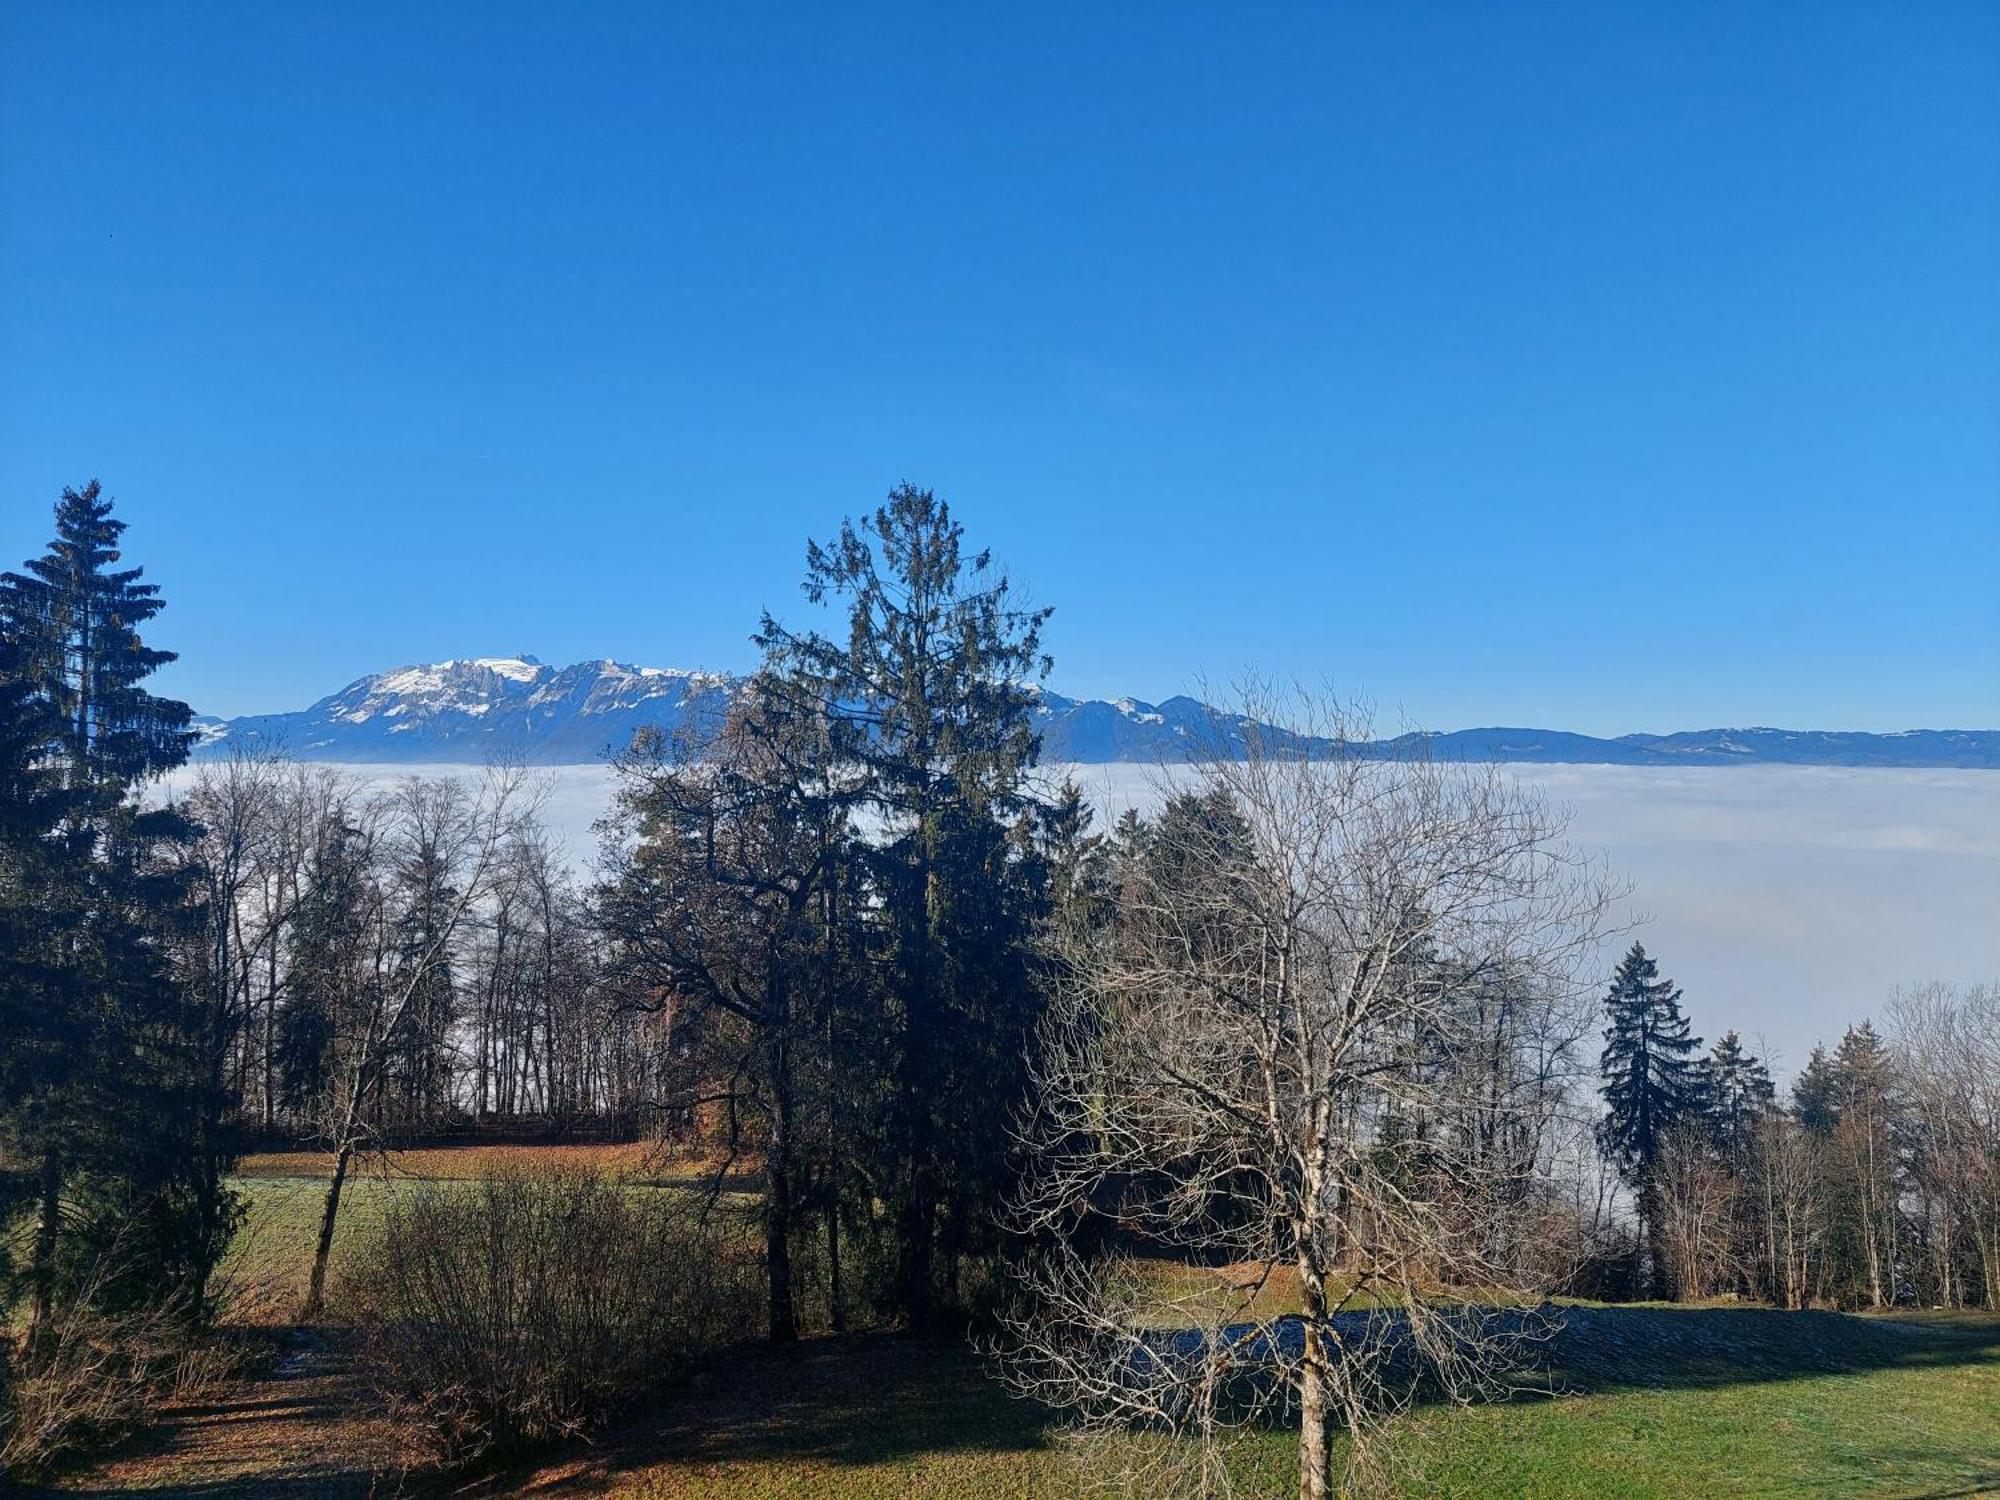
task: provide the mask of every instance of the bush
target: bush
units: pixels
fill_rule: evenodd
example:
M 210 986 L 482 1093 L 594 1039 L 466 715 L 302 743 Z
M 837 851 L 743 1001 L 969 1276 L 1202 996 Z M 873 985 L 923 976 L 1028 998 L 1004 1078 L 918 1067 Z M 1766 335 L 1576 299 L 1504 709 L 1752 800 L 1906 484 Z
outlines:
M 109 1313 L 81 1297 L 58 1306 L 51 1323 L 34 1350 L 21 1353 L 0 1369 L 0 1475 L 20 1480 L 42 1476 L 65 1461 L 105 1445 L 144 1425 L 162 1403 L 189 1399 L 213 1386 L 234 1369 L 236 1353 L 219 1341 L 203 1336 L 172 1310 L 129 1308 Z
M 427 1428 L 443 1461 L 455 1463 L 577 1435 L 641 1394 L 683 1378 L 702 1352 L 758 1331 L 759 1293 L 748 1239 L 740 1222 L 703 1218 L 700 1201 L 682 1192 L 625 1185 L 585 1171 L 558 1169 L 465 1183 L 433 1183 L 390 1205 L 378 1239 L 351 1262 L 340 1303 L 360 1323 L 368 1343 L 370 1375 L 394 1408 Z

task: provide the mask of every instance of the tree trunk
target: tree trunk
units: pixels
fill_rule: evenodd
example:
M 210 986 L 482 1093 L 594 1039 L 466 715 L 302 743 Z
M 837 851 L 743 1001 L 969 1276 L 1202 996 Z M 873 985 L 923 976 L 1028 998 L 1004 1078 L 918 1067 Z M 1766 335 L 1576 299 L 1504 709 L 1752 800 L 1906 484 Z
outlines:
M 323 1306 L 326 1271 L 335 1230 L 340 1199 L 353 1149 L 351 1145 L 342 1145 L 337 1152 L 332 1176 L 328 1188 L 311 1273 L 308 1296 L 301 1314 L 302 1322 L 317 1318 Z
M 774 1049 L 774 1106 L 770 1155 L 767 1164 L 766 1244 L 768 1281 L 768 1336 L 773 1343 L 793 1342 L 797 1336 L 790 1244 L 790 1236 L 794 1194 L 791 1155 L 791 1101 L 786 1050 L 781 1039 Z
M 1639 1190 L 1639 1208 L 1645 1224 L 1649 1260 L 1649 1293 L 1654 1300 L 1672 1300 L 1674 1291 L 1668 1269 L 1670 1258 L 1668 1252 L 1666 1232 L 1659 1194 L 1649 1179 Z
M 1309 1315 L 1305 1328 L 1305 1348 L 1300 1383 L 1299 1500 L 1329 1500 L 1334 1493 L 1328 1405 L 1328 1352 L 1325 1335 L 1318 1317 Z
M 925 1172 L 919 1178 L 911 1184 L 910 1198 L 902 1217 L 903 1259 L 902 1300 L 907 1332 L 919 1335 L 929 1333 L 933 1320 L 935 1210 Z
M 829 1198 L 825 1210 L 825 1222 L 829 1277 L 828 1295 L 830 1323 L 834 1334 L 843 1335 L 848 1332 L 840 1256 L 839 1210 L 837 1196 Z

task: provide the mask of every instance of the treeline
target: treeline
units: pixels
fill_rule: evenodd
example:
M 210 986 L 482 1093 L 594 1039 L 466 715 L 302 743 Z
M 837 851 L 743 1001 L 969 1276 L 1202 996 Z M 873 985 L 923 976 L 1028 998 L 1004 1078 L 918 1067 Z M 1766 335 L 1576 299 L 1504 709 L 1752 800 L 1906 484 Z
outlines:
M 994 1247 L 992 1210 L 1014 1172 L 1009 1135 L 1042 990 L 1036 941 L 1077 801 L 1044 802 L 1028 783 L 1035 753 L 1026 683 L 1047 668 L 1038 643 L 1043 612 L 1017 606 L 985 557 L 962 551 L 960 526 L 931 494 L 905 487 L 863 525 L 809 550 L 808 594 L 846 608 L 839 640 L 762 621 L 763 666 L 726 714 L 672 739 L 644 736 L 624 753 L 598 880 L 580 883 L 538 822 L 533 778 L 497 768 L 476 787 L 418 777 L 375 790 L 337 771 L 241 756 L 202 768 L 176 806 L 199 832 L 184 854 L 199 892 L 203 944 L 187 966 L 213 1002 L 220 1096 L 239 1125 L 317 1140 L 334 1162 L 308 1305 L 319 1302 L 346 1173 L 372 1148 L 472 1122 L 657 1132 L 715 1149 L 725 1172 L 753 1165 L 763 1184 L 771 1332 L 785 1338 L 800 1322 L 791 1265 L 808 1252 L 825 1287 L 825 1320 L 844 1325 L 852 1295 L 916 1328 L 962 1300 L 961 1270 Z
M 2000 1306 L 2000 990 L 1933 985 L 1900 993 L 1888 1006 L 1884 1032 L 1865 1021 L 1848 1029 L 1835 1049 L 1815 1048 L 1784 1099 L 1765 1065 L 1729 1030 L 1705 1056 L 1681 1009 L 1679 992 L 1638 944 L 1621 963 L 1608 994 L 1601 1142 L 1632 1189 L 1645 1242 L 1629 1251 L 1630 1287 L 1687 1300 L 1734 1292 L 1787 1307 Z
M 376 1140 L 402 1140 L 471 1123 L 496 1121 L 562 1130 L 588 1121 L 636 1131 L 660 1093 L 654 1028 L 611 968 L 584 887 L 537 817 L 532 788 L 501 774 L 472 787 L 455 778 L 408 778 L 386 789 L 334 768 L 241 754 L 199 767 L 175 803 L 201 830 L 187 852 L 206 916 L 199 965 L 215 996 L 225 1051 L 220 1080 L 234 1120 L 247 1131 L 282 1140 L 321 1132 L 363 1050 L 373 1047 L 358 1121 Z

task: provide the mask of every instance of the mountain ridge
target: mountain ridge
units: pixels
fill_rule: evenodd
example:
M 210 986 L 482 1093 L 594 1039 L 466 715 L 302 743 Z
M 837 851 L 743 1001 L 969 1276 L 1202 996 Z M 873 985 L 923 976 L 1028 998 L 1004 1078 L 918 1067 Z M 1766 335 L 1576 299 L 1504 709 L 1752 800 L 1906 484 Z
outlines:
M 408 764 L 477 762 L 501 754 L 535 765 L 585 764 L 603 760 L 648 725 L 670 732 L 723 709 L 741 678 L 733 674 L 638 666 L 603 658 L 554 667 L 522 654 L 413 664 L 364 676 L 296 712 L 198 719 L 197 756 L 212 757 L 239 748 L 277 750 L 303 760 Z M 1760 764 L 2000 769 L 2000 730 L 1917 729 L 1886 733 L 1748 727 L 1602 737 L 1531 727 L 1487 726 L 1446 732 L 1416 731 L 1347 748 L 1350 752 L 1389 757 L 1425 752 L 1439 758 L 1549 764 L 1728 765 Z M 1183 694 L 1154 703 L 1134 698 L 1080 700 L 1037 688 L 1035 712 L 1046 762 L 1096 763 L 1180 761 L 1213 748 L 1239 755 L 1252 736 L 1328 754 L 1334 744 L 1219 710 Z

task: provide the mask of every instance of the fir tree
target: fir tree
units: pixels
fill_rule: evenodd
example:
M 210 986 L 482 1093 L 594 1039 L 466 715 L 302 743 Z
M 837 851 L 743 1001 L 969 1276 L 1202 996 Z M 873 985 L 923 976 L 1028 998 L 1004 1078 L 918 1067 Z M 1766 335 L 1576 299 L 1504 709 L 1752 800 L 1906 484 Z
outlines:
M 48 899 L 51 842 L 63 820 L 66 798 L 45 768 L 44 755 L 58 728 L 53 712 L 26 676 L 24 650 L 13 636 L 0 633 L 0 1039 L 0 1138 L 11 1156 L 31 1157 L 48 1082 L 57 1075 L 68 1049 L 50 1001 L 58 975 L 51 961 L 59 912 Z M 0 1171 L 0 1222 L 10 1222 L 17 1201 L 33 1196 L 39 1184 L 38 1173 Z M 0 1236 L 0 1307 L 10 1300 L 11 1244 Z
M 1815 1045 L 1793 1086 L 1791 1112 L 1801 1126 L 1816 1136 L 1824 1136 L 1830 1133 L 1838 1117 L 1840 1084 L 1835 1064 L 1821 1045 Z
M 1022 607 L 985 553 L 966 553 L 962 528 L 933 493 L 904 484 L 862 524 L 847 523 L 832 544 L 809 543 L 804 591 L 811 603 L 845 600 L 848 616 L 844 640 L 793 632 L 767 615 L 757 638 L 775 687 L 828 716 L 839 753 L 862 777 L 861 797 L 880 817 L 884 834 L 871 853 L 884 930 L 881 1007 L 889 1089 L 882 1102 L 883 1180 L 895 1205 L 899 1245 L 898 1300 L 912 1330 L 929 1327 L 937 1293 L 952 1293 L 959 1255 L 982 1247 L 1011 1173 L 1007 1121 L 1025 1083 L 1025 1053 L 1040 1004 L 1032 941 L 1046 893 L 1014 830 L 1035 799 L 1025 779 L 1038 753 L 1029 683 L 1049 670 L 1039 639 L 1048 611 Z
M 1698 1053 L 1700 1038 L 1692 1036 L 1680 1006 L 1680 991 L 1669 981 L 1660 979 L 1657 963 L 1636 942 L 1617 968 L 1605 999 L 1607 1019 L 1606 1043 L 1601 1060 L 1605 1114 L 1599 1125 L 1599 1140 L 1633 1190 L 1647 1234 L 1656 1289 L 1663 1295 L 1665 1267 L 1655 1173 L 1672 1129 L 1683 1121 L 1700 1118 L 1707 1105 L 1706 1070 Z
M 1066 779 L 1049 805 L 1036 811 L 1035 846 L 1048 874 L 1050 903 L 1059 920 L 1088 928 L 1107 910 L 1111 894 L 1106 836 L 1089 831 L 1096 815 L 1075 781 Z
M 1899 1189 L 1901 1181 L 1901 1101 L 1894 1062 L 1879 1033 L 1866 1021 L 1846 1031 L 1831 1060 L 1827 1139 L 1833 1192 L 1837 1205 L 1836 1272 L 1848 1285 L 1851 1296 L 1865 1295 L 1871 1306 L 1886 1306 L 1897 1295 L 1899 1239 Z
M 1775 1086 L 1764 1061 L 1744 1050 L 1739 1034 L 1732 1028 L 1715 1045 L 1707 1062 L 1706 1088 L 1712 1122 L 1718 1143 L 1724 1150 L 1737 1154 L 1750 1139 L 1759 1121 L 1775 1108 Z
M 45 981 L 36 997 L 32 1068 L 15 1070 L 1 1110 L 12 1151 L 35 1164 L 38 1206 L 30 1253 L 36 1330 L 42 1330 L 63 1283 L 118 1245 L 117 1266 L 103 1289 L 111 1300 L 197 1299 L 229 1228 L 228 1204 L 198 1146 L 204 1074 L 193 1030 L 195 1009 L 167 966 L 171 936 L 189 912 L 189 872 L 179 854 L 195 831 L 173 808 L 143 808 L 136 794 L 148 781 L 184 762 L 191 740 L 187 705 L 151 695 L 143 681 L 174 655 L 146 646 L 138 631 L 163 607 L 157 588 L 140 582 L 140 569 L 116 569 L 124 526 L 94 481 L 82 490 L 65 490 L 55 512 L 56 536 L 46 554 L 0 577 L 0 627 L 18 654 L 16 697 L 33 701 L 40 724 L 26 764 L 62 797 L 61 819 L 41 848 L 37 925 L 27 941 Z

